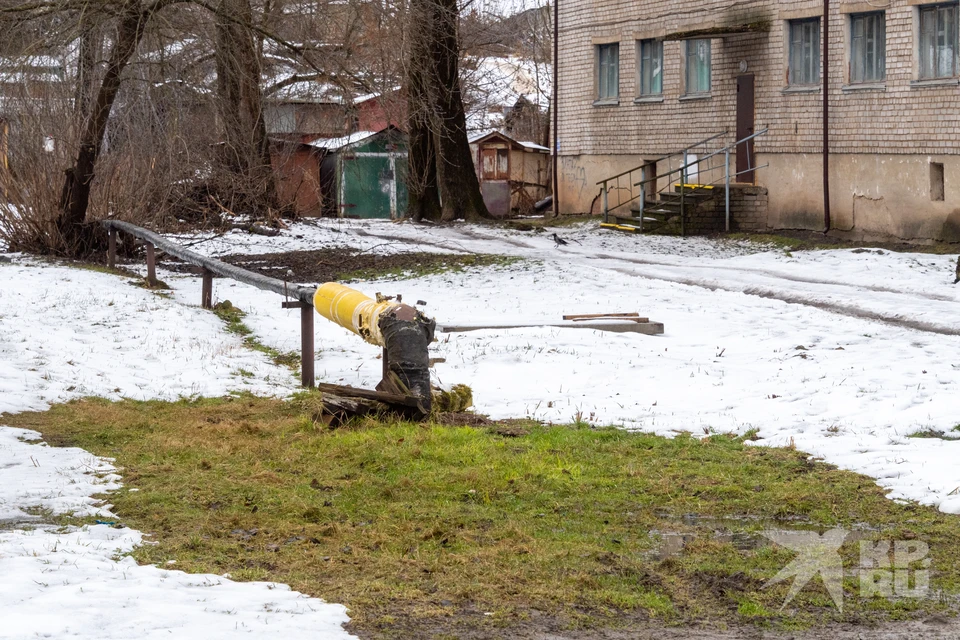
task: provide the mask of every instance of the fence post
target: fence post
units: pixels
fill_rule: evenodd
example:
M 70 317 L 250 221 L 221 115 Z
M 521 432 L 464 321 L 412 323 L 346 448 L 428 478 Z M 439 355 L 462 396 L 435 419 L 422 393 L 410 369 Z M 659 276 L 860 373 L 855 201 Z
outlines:
M 150 287 L 156 286 L 157 282 L 156 273 L 156 263 L 155 248 L 153 244 L 149 242 L 145 242 L 147 263 L 147 281 Z
M 108 268 L 113 269 L 116 267 L 117 231 L 116 228 L 110 227 L 108 233 Z
M 301 302 L 300 308 L 301 312 L 301 362 L 302 368 L 301 383 L 304 388 L 313 388 L 315 385 L 315 371 L 314 326 L 314 307 L 309 304 Z
M 202 270 L 202 286 L 201 307 L 205 309 L 210 309 L 213 307 L 212 300 L 212 272 L 204 267 Z

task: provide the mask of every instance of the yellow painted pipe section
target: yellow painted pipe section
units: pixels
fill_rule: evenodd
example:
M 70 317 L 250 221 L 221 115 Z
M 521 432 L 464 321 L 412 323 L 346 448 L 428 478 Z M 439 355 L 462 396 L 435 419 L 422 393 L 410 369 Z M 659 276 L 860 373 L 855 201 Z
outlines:
M 379 327 L 379 317 L 399 304 L 391 301 L 373 299 L 360 292 L 337 283 L 330 282 L 318 287 L 314 297 L 314 307 L 321 316 L 359 335 L 366 341 L 379 346 L 385 346 Z

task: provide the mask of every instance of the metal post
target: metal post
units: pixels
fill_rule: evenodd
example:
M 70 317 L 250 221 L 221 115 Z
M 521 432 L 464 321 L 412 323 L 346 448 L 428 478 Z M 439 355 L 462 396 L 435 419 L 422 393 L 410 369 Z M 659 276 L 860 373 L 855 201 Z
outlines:
M 554 0 L 553 7 L 553 76 L 551 84 L 552 94 L 550 105 L 552 120 L 551 132 L 552 136 L 552 191 L 553 217 L 560 217 L 558 164 L 559 144 L 559 127 L 558 123 L 559 99 L 559 0 Z
M 156 265 L 155 248 L 153 244 L 149 242 L 145 242 L 147 263 L 147 281 L 150 287 L 156 286 L 157 282 L 156 273 Z
M 205 309 L 210 309 L 213 307 L 212 300 L 212 279 L 213 273 L 205 268 L 202 271 L 202 287 L 201 306 Z
M 830 231 L 831 225 L 829 166 L 829 70 L 830 62 L 829 58 L 830 44 L 829 18 L 830 10 L 829 0 L 824 0 L 823 4 L 822 35 L 822 60 L 823 106 L 822 126 L 823 144 L 822 157 L 823 179 L 824 223 L 824 233 Z
M 604 223 L 608 223 L 608 194 L 607 183 L 605 180 L 603 183 L 603 219 Z
M 108 233 L 108 267 L 113 270 L 116 266 L 117 231 L 117 230 L 111 227 Z
M 640 186 L 639 222 L 640 231 L 642 232 L 643 228 L 643 222 L 645 210 L 646 190 L 646 171 L 643 171 L 641 178 L 643 181 Z
M 730 230 L 730 152 L 729 147 L 725 150 L 725 228 L 728 233 Z
M 313 388 L 315 385 L 315 371 L 314 330 L 314 308 L 312 305 L 301 303 L 301 360 L 302 368 L 301 383 L 304 388 Z
M 680 193 L 680 216 L 681 236 L 685 237 L 685 188 L 687 172 L 687 150 L 684 149 L 682 159 Z

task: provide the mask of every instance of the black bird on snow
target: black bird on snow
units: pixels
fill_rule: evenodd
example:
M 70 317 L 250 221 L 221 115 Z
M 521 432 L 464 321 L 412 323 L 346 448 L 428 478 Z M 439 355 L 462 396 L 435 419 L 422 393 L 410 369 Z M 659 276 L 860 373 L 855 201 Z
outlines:
M 564 239 L 560 237 L 554 232 L 553 237 L 556 247 L 563 245 L 569 245 L 569 241 Z M 573 240 L 579 244 L 581 243 L 579 241 Z
M 955 279 L 953 284 L 957 284 L 960 280 L 960 257 L 958 257 L 957 262 L 957 264 L 955 272 Z

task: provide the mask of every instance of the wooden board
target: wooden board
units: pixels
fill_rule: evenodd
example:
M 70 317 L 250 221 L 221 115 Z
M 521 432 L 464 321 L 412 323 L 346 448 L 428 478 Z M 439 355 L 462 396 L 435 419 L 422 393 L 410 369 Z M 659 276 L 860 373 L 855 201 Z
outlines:
M 598 330 L 619 333 L 636 333 L 648 335 L 658 335 L 664 333 L 664 324 L 659 322 L 638 322 L 634 320 L 598 319 L 585 321 L 567 321 L 556 323 L 477 324 L 463 324 L 438 326 L 437 330 L 442 333 L 448 333 L 484 330 L 500 330 L 541 327 L 584 329 Z

